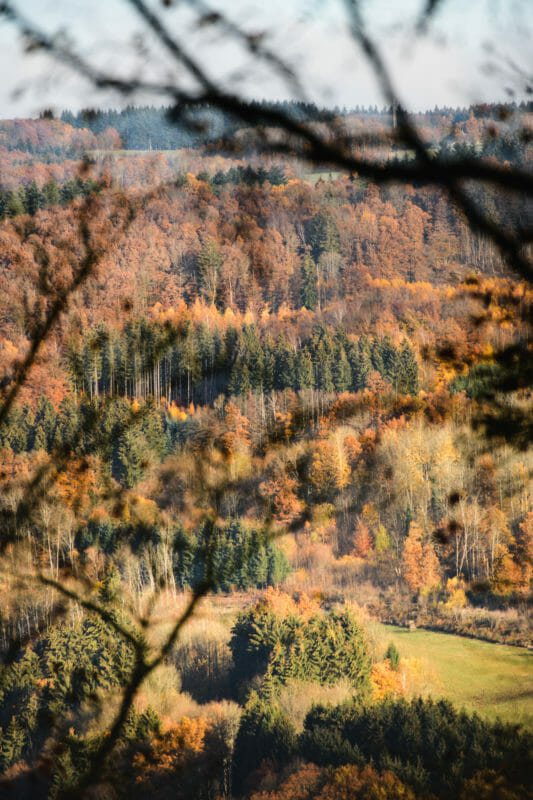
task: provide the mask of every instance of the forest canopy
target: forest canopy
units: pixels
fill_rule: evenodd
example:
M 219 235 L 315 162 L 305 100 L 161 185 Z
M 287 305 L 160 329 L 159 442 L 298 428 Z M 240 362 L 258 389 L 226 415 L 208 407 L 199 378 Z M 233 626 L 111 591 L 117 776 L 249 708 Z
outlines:
M 28 50 L 46 54 L 99 88 L 116 92 L 116 107 L 43 109 L 38 119 L 0 120 L 0 566 L 1 570 L 0 789 L 31 797 L 184 797 L 213 798 L 337 797 L 471 798 L 527 796 L 532 714 L 517 715 L 516 693 L 505 699 L 505 721 L 494 721 L 493 709 L 458 710 L 452 688 L 438 688 L 439 659 L 421 664 L 375 632 L 426 628 L 485 640 L 487 648 L 512 643 L 526 660 L 533 579 L 533 518 L 531 460 L 531 142 L 533 110 L 525 89 L 500 102 L 408 112 L 358 2 L 346 4 L 346 31 L 373 71 L 383 95 L 380 106 L 333 107 L 299 98 L 288 101 L 255 100 L 210 78 L 208 68 L 168 22 L 165 8 L 130 0 L 147 34 L 136 43 L 169 55 L 176 80 L 150 83 L 145 72 L 115 72 L 66 36 L 56 36 L 6 2 L 0 13 L 23 34 Z M 238 43 L 253 60 L 265 63 L 296 91 L 302 78 L 268 40 L 195 2 L 190 9 L 199 29 Z M 421 36 L 445 2 L 423 4 L 414 36 Z M 142 91 L 149 101 L 130 103 Z

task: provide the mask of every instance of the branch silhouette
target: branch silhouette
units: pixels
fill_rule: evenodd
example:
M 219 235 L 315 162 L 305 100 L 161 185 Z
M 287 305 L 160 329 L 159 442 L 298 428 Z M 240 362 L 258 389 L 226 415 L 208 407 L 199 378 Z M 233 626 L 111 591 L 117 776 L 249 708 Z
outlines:
M 57 38 L 47 34 L 9 2 L 0 3 L 0 14 L 16 25 L 31 47 L 44 51 L 100 89 L 112 89 L 126 98 L 140 91 L 172 100 L 174 120 L 182 121 L 190 110 L 209 105 L 255 128 L 255 134 L 264 152 L 292 154 L 313 164 L 326 164 L 372 180 L 375 184 L 420 183 L 441 186 L 474 230 L 491 241 L 520 278 L 529 281 L 533 274 L 533 264 L 527 250 L 533 232 L 526 228 L 510 232 L 472 201 L 467 188 L 473 183 L 529 199 L 533 198 L 533 177 L 528 171 L 471 158 L 446 159 L 429 151 L 411 115 L 405 110 L 379 49 L 366 30 L 358 1 L 347 0 L 346 5 L 352 38 L 374 71 L 386 102 L 397 111 L 398 127 L 384 136 L 383 144 L 398 144 L 413 151 L 414 159 L 401 163 L 387 158 L 369 158 L 353 155 L 356 148 L 368 142 L 367 134 L 349 135 L 338 121 L 325 125 L 325 132 L 310 123 L 300 123 L 289 114 L 267 103 L 250 102 L 243 96 L 225 91 L 209 74 L 166 25 L 161 16 L 142 0 L 127 0 L 162 47 L 197 85 L 197 92 L 185 88 L 185 80 L 180 84 L 121 77 L 95 66 Z M 205 577 L 192 590 L 188 603 L 156 652 L 151 652 L 142 634 L 153 622 L 149 615 L 140 619 L 134 633 L 102 605 L 91 600 L 81 578 L 79 591 L 41 572 L 31 577 L 66 600 L 101 618 L 134 649 L 134 666 L 109 733 L 91 758 L 90 765 L 75 790 L 66 790 L 64 797 L 77 797 L 80 791 L 96 782 L 116 747 L 142 683 L 168 656 L 201 600 L 218 585 L 212 559 L 207 548 Z M 0 410 L 0 425 L 6 420 L 45 343 L 69 305 L 71 296 L 93 276 L 100 261 L 128 230 L 138 209 L 155 194 L 147 191 L 136 203 L 119 194 L 116 201 L 124 213 L 124 223 L 113 239 L 96 246 L 92 240 L 90 220 L 98 208 L 97 199 L 89 196 L 79 211 L 79 238 L 84 252 L 72 280 L 54 296 L 43 320 L 34 328 L 27 353 L 13 373 Z M 61 473 L 73 462 L 73 445 L 81 431 L 76 430 L 69 441 L 57 449 L 27 484 L 15 511 L 2 511 L 2 552 L 14 541 L 13 520 L 30 519 L 41 499 L 46 496 Z M 212 25 L 244 44 L 251 56 L 266 61 L 281 75 L 293 92 L 304 98 L 303 82 L 297 71 L 266 47 L 261 38 L 248 35 L 222 13 L 201 2 L 194 2 L 199 25 Z M 213 487 L 206 475 L 210 464 L 208 452 L 200 450 L 195 465 L 196 499 L 203 512 L 203 519 L 214 527 L 213 518 L 225 494 L 243 487 L 255 474 L 232 480 L 226 472 Z M 418 23 L 419 31 L 430 21 L 444 0 L 428 0 Z M 304 430 L 308 418 L 303 407 L 293 420 L 296 433 Z M 154 355 L 154 359 L 180 335 L 171 329 Z M 120 435 L 141 418 L 142 412 L 124 421 L 113 435 Z M 265 529 L 270 539 L 281 533 L 273 531 L 271 515 L 265 511 Z M 293 520 L 288 528 L 296 530 L 307 521 L 307 510 Z M 271 431 L 260 445 L 265 448 L 277 445 L 277 434 Z M 5 659 L 6 665 L 21 642 L 14 639 Z M 277 141 L 266 128 L 278 129 L 285 137 Z M 53 614 L 64 613 L 64 604 L 57 603 Z M 105 442 L 96 438 L 95 449 Z M 117 501 L 124 492 L 117 489 Z

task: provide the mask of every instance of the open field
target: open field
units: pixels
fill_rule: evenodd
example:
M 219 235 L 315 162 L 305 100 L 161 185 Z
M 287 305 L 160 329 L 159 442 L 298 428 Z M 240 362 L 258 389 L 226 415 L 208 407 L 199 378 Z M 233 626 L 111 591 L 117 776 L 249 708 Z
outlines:
M 476 712 L 492 721 L 499 717 L 506 722 L 518 722 L 533 730 L 533 653 L 520 648 L 490 643 L 449 634 L 420 630 L 412 631 L 394 626 L 371 622 L 367 629 L 378 653 L 382 654 L 390 641 L 394 642 L 402 658 L 415 659 L 418 675 L 411 691 L 450 699 L 457 707 Z
M 313 170 L 305 172 L 303 177 L 306 181 L 310 182 L 315 183 L 320 179 L 327 181 L 331 179 L 335 179 L 341 175 L 341 172 L 332 170 Z
M 407 660 L 406 685 L 408 695 L 429 695 L 449 698 L 458 708 L 477 713 L 494 722 L 498 717 L 505 722 L 517 722 L 533 730 L 533 653 L 521 648 L 506 646 L 445 633 L 434 632 L 421 629 L 412 631 L 366 618 L 361 622 L 366 628 L 374 656 L 378 660 L 382 659 L 389 642 L 394 642 L 402 658 Z M 208 598 L 183 632 L 182 640 L 207 639 L 229 642 L 231 628 L 239 611 L 256 600 L 260 593 L 250 593 Z

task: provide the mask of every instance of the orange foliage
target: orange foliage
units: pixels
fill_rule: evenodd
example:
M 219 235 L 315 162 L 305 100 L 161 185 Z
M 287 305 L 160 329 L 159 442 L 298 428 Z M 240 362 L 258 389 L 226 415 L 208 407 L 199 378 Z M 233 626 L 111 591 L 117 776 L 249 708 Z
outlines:
M 276 521 L 283 525 L 290 525 L 301 513 L 303 509 L 303 502 L 297 497 L 298 481 L 283 471 L 277 477 L 265 482 L 261 483 L 259 487 L 260 492 L 271 501 Z
M 344 445 L 349 465 L 352 469 L 356 465 L 362 452 L 362 446 L 360 442 L 354 434 L 348 434 L 344 440 Z
M 229 402 L 226 407 L 226 411 L 225 422 L 227 430 L 221 438 L 222 446 L 231 459 L 237 451 L 241 449 L 246 449 L 250 446 L 249 427 L 249 422 L 233 402 Z
M 90 496 L 98 493 L 98 477 L 95 466 L 86 458 L 76 458 L 68 461 L 63 471 L 59 473 L 56 479 L 56 486 L 63 503 L 71 508 L 75 508 L 78 512 L 90 507 L 92 501 Z
M 257 603 L 257 607 L 265 607 L 271 609 L 278 616 L 283 618 L 291 616 L 299 616 L 304 619 L 308 619 L 315 614 L 319 613 L 320 607 L 318 603 L 310 598 L 303 592 L 294 597 L 280 590 L 270 587 L 264 592 L 262 599 Z
M 352 554 L 359 558 L 365 558 L 368 554 L 372 547 L 373 541 L 368 528 L 360 518 L 357 522 L 353 535 L 353 547 Z
M 136 753 L 133 763 L 134 768 L 140 773 L 137 778 L 137 782 L 142 783 L 155 776 L 162 776 L 166 773 L 174 773 L 186 767 L 191 758 L 199 754 L 203 750 L 205 737 L 210 728 L 210 723 L 202 717 L 193 719 L 184 716 L 179 723 L 171 727 L 161 735 L 155 738 L 147 755 L 142 752 Z
M 379 772 L 369 765 L 362 768 L 355 765 L 344 765 L 333 770 L 329 768 L 320 768 L 312 764 L 306 764 L 281 782 L 275 791 L 259 791 L 252 795 L 250 800 L 415 800 L 415 795 L 412 789 L 404 785 L 396 775 L 389 771 Z
M 410 530 L 404 545 L 403 556 L 403 567 L 404 579 L 412 591 L 420 591 L 431 588 L 439 582 L 438 561 L 431 543 L 422 541 L 422 529 L 415 523 L 411 523 Z
M 406 691 L 402 681 L 401 673 L 391 668 L 390 661 L 385 661 L 376 663 L 372 666 L 370 679 L 374 696 L 378 701 L 390 695 L 395 697 L 399 697 L 405 695 Z

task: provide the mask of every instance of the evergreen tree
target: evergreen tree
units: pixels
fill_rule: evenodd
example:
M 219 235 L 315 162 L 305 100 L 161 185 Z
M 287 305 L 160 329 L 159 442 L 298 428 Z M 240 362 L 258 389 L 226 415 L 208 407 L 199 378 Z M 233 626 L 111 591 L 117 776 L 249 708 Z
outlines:
M 268 544 L 266 548 L 268 567 L 267 581 L 270 586 L 277 586 L 282 583 L 289 573 L 290 571 L 290 565 L 284 551 L 270 544 Z
M 25 198 L 21 197 L 20 193 L 8 190 L 5 202 L 5 212 L 8 217 L 12 218 L 24 213 L 25 213 Z
M 34 449 L 43 449 L 50 453 L 54 440 L 57 421 L 57 416 L 54 407 L 48 398 L 41 396 L 37 405 L 35 417 L 35 437 L 38 437 L 39 447 L 37 447 L 34 440 Z
M 318 292 L 316 266 L 310 255 L 305 255 L 302 263 L 301 272 L 301 281 L 300 298 L 302 306 L 310 310 L 315 310 L 318 302 Z
M 105 334 L 102 338 L 101 357 L 101 372 L 102 390 L 107 394 L 115 395 L 116 390 L 121 369 L 120 358 L 120 347 L 117 347 L 116 336 L 106 330 Z
M 337 349 L 336 356 L 333 361 L 332 375 L 335 389 L 339 393 L 347 391 L 350 387 L 352 382 L 352 373 L 343 345 L 339 345 Z
M 352 615 L 348 611 L 316 614 L 307 619 L 300 616 L 278 617 L 266 603 L 260 602 L 246 612 L 240 615 L 232 630 L 231 648 L 235 667 L 235 676 L 238 681 L 251 681 L 255 676 L 269 674 L 271 681 L 278 685 L 295 676 L 323 684 L 331 684 L 346 677 L 362 696 L 369 690 L 370 661 L 363 633 Z
M 59 204 L 60 200 L 60 195 L 58 187 L 56 181 L 51 179 L 45 183 L 42 190 L 43 195 L 47 206 L 55 205 Z
M 284 173 L 282 169 L 277 165 L 273 165 L 268 172 L 268 178 L 269 182 L 273 185 L 282 185 L 287 183 L 287 178 Z
M 250 583 L 261 588 L 266 587 L 268 580 L 268 557 L 264 545 L 260 543 L 260 537 L 254 532 L 251 541 L 251 555 L 248 560 L 248 568 L 250 579 Z
M 243 358 L 239 358 L 235 363 L 233 367 L 228 385 L 228 390 L 231 395 L 240 395 L 247 396 L 252 387 L 249 370 L 245 360 Z
M 34 424 L 34 416 L 30 409 L 26 407 L 27 414 L 15 405 L 10 411 L 8 418 L 4 423 L 0 431 L 0 446 L 10 448 L 16 453 L 21 453 L 31 448 L 34 434 L 33 428 Z
M 297 356 L 296 365 L 297 386 L 301 389 L 305 389 L 314 388 L 314 370 L 311 356 L 307 348 L 303 348 Z
M 275 383 L 276 360 L 275 353 L 275 344 L 270 334 L 267 334 L 263 342 L 263 387 L 265 392 L 269 392 L 273 391 Z
M 35 180 L 34 180 L 26 187 L 25 194 L 25 204 L 26 210 L 32 217 L 36 214 L 38 210 L 44 207 L 46 203 L 46 198 L 40 190 Z
M 74 181 L 66 181 L 61 187 L 59 191 L 60 195 L 60 201 L 64 204 L 69 204 L 75 199 L 76 195 L 76 187 Z
M 350 344 L 347 350 L 347 355 L 351 370 L 351 387 L 352 391 L 361 391 L 365 388 L 368 376 L 373 368 L 370 355 L 370 346 L 366 337 L 362 336 L 356 345 Z
M 388 334 L 380 341 L 380 346 L 381 356 L 383 363 L 384 370 L 383 375 L 384 379 L 391 384 L 396 391 L 397 386 L 399 361 L 398 352 L 391 338 Z
M 398 672 L 400 661 L 400 655 L 398 650 L 392 641 L 388 646 L 387 650 L 385 654 L 385 659 L 389 661 L 392 669 Z
M 45 431 L 42 425 L 40 423 L 35 426 L 34 431 L 32 449 L 36 451 L 43 451 L 47 452 L 47 439 Z
M 102 371 L 102 344 L 106 335 L 104 326 L 100 326 L 91 335 L 84 344 L 81 362 L 81 366 L 83 378 L 83 387 L 91 397 L 98 397 L 100 389 L 100 382 Z
M 254 327 L 248 326 L 245 331 L 246 343 L 246 362 L 248 366 L 250 378 L 250 384 L 253 391 L 260 391 L 263 389 L 264 369 L 264 359 L 263 350 L 259 341 Z
M 397 391 L 402 394 L 407 394 L 414 395 L 418 394 L 419 385 L 418 370 L 418 366 L 415 355 L 407 340 L 404 340 L 400 352 L 398 362 L 398 372 Z
M 275 358 L 274 389 L 283 390 L 287 388 L 295 388 L 296 384 L 295 354 L 292 348 L 282 333 L 277 340 L 274 354 Z
M 26 736 L 22 727 L 16 717 L 13 715 L 6 730 L 0 737 L 0 765 L 2 769 L 6 769 L 20 759 L 24 749 Z
M 77 443 L 77 435 L 79 431 L 79 417 L 77 408 L 73 399 L 68 395 L 63 398 L 59 407 L 58 422 L 55 435 L 57 443 L 63 447 L 69 445 L 74 452 Z
M 319 390 L 323 392 L 330 393 L 335 389 L 332 372 L 333 362 L 331 351 L 322 339 L 319 344 L 315 352 L 315 369 L 317 377 L 316 383 Z
M 128 488 L 134 487 L 143 476 L 147 463 L 147 458 L 148 444 L 145 438 L 140 433 L 138 429 L 130 428 L 122 435 L 117 445 L 115 462 L 116 466 L 115 473 L 115 478 Z
M 385 368 L 381 352 L 382 347 L 378 339 L 374 338 L 371 344 L 369 349 L 370 353 L 370 358 L 372 369 L 380 373 L 381 377 L 385 377 Z
M 279 707 L 260 700 L 254 692 L 250 698 L 241 719 L 235 741 L 233 759 L 233 787 L 237 795 L 241 793 L 246 776 L 258 768 L 263 760 L 271 762 L 276 769 L 280 769 L 291 760 L 296 750 L 296 733 L 289 719 Z
M 321 255 L 325 252 L 340 252 L 340 236 L 337 225 L 329 209 L 325 209 L 317 213 L 311 221 L 311 227 L 309 241 L 314 262 L 318 262 Z
M 163 457 L 165 453 L 165 441 L 161 415 L 152 400 L 148 402 L 143 415 L 141 426 L 141 430 L 150 449 L 159 459 Z

